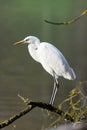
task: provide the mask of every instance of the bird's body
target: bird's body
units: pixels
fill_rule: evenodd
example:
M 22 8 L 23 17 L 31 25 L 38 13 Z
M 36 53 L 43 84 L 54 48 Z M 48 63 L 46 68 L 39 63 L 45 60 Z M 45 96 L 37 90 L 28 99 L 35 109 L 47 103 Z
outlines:
M 61 76 L 62 76 L 67 79 L 72 80 L 73 80 L 77 77 L 76 76 L 73 70 L 69 65 L 67 61 L 61 52 L 53 45 L 49 43 L 45 42 L 43 42 L 41 43 L 39 39 L 33 36 L 29 36 L 25 38 L 25 39 L 21 41 L 16 43 L 16 44 L 23 43 L 29 43 L 28 46 L 28 50 L 33 59 L 38 62 L 41 63 L 41 64 L 46 71 L 51 75 L 54 77 L 54 87 L 53 92 L 50 103 L 51 104 L 53 105 L 54 100 L 57 90 L 58 81 L 57 79 Z
M 29 44 L 28 47 L 29 52 L 33 59 L 40 63 L 41 63 L 41 64 L 46 71 L 53 76 L 55 75 L 57 79 L 59 76 L 62 76 L 67 79 L 72 80 L 75 78 L 75 75 L 72 69 L 69 65 L 65 58 L 62 54 L 56 47 L 51 44 L 46 42 L 41 42 L 43 43 L 36 44 L 36 47 L 35 44 Z

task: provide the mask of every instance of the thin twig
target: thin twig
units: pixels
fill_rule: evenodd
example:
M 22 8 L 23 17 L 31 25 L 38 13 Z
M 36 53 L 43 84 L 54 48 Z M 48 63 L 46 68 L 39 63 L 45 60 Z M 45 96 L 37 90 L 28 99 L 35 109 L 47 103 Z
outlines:
M 80 15 L 73 19 L 67 20 L 69 21 L 61 22 L 53 22 L 48 20 L 44 20 L 45 22 L 50 24 L 57 25 L 67 25 L 72 24 L 76 22 L 78 20 L 83 16 L 87 14 L 87 10 L 84 10 Z

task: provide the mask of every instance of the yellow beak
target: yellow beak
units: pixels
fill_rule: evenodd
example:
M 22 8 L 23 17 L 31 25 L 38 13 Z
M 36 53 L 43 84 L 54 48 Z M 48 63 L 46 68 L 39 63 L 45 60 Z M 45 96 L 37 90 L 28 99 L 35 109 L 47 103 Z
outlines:
M 14 45 L 21 44 L 25 42 L 24 38 L 23 40 L 17 42 L 12 45 Z

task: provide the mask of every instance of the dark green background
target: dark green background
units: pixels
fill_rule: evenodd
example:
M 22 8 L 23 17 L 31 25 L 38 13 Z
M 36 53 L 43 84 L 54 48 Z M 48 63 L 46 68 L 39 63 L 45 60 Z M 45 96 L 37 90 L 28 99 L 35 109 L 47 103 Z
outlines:
M 75 81 L 69 81 L 62 78 L 59 79 L 60 83 L 60 88 L 57 96 L 55 101 L 55 105 L 62 101 L 68 94 L 71 89 L 74 88 L 79 81 L 87 80 L 87 72 L 86 74 L 87 68 L 87 14 L 74 24 L 66 26 L 56 26 L 48 24 L 44 22 L 45 19 L 50 20 L 57 22 L 67 21 L 69 19 L 74 18 L 79 15 L 80 15 L 83 10 L 87 9 L 87 1 L 85 0 L 28 0 L 0 0 L 0 121 L 6 119 L 15 114 L 25 107 L 21 100 L 17 96 L 18 93 L 34 101 L 38 101 L 49 102 L 52 90 L 53 84 L 53 80 L 51 76 L 46 72 L 44 70 L 41 65 L 37 63 L 29 56 L 26 45 L 14 46 L 13 47 L 13 43 L 22 39 L 29 35 L 33 35 L 38 37 L 42 41 L 49 42 L 53 44 L 58 48 L 59 48 L 75 71 L 77 78 Z M 12 124 L 16 124 L 16 130 L 25 130 L 23 129 L 39 130 L 43 127 L 46 127 L 51 121 L 48 116 L 46 112 L 41 112 L 41 109 L 36 109 L 27 115 Z M 13 130 L 12 125 L 3 130 Z

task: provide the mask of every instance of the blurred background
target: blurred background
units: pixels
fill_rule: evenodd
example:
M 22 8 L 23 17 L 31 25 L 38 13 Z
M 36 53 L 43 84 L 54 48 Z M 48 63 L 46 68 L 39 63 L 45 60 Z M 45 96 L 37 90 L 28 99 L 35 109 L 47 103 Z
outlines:
M 56 46 L 64 55 L 68 61 L 70 65 L 74 70 L 76 74 L 77 78 L 75 81 L 70 81 L 63 78 L 59 78 L 60 86 L 59 91 L 56 97 L 55 106 L 56 106 L 65 98 L 66 98 L 70 90 L 74 88 L 79 82 L 79 81 L 83 81 L 87 80 L 87 26 L 87 15 L 84 16 L 74 24 L 65 26 L 57 26 L 48 24 L 44 22 L 45 19 L 50 20 L 56 22 L 63 22 L 80 15 L 83 10 L 87 9 L 87 1 L 83 0 L 75 0 L 77 1 L 69 0 L 35 0 L 0 0 L 0 121 L 7 119 L 14 114 L 15 114 L 24 108 L 25 106 L 21 100 L 17 95 L 19 94 L 30 99 L 30 100 L 35 101 L 49 102 L 51 96 L 53 85 L 53 80 L 51 76 L 43 69 L 41 65 L 37 63 L 30 57 L 28 52 L 27 45 L 13 46 L 13 43 L 22 39 L 29 35 L 33 35 L 38 37 L 42 41 L 50 42 Z M 31 112 L 18 120 L 11 125 L 2 130 L 11 130 L 15 129 L 20 130 L 28 129 L 30 128 L 34 130 L 39 130 L 43 128 L 48 126 L 51 121 L 47 114 L 46 110 L 42 113 L 40 109 L 36 109 Z M 15 124 L 16 128 L 13 127 Z

